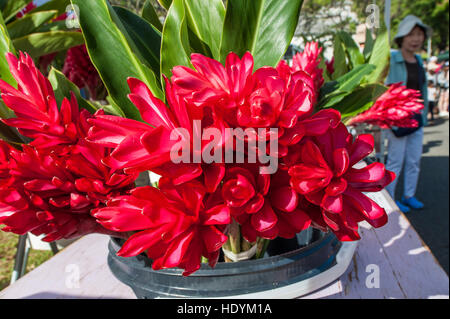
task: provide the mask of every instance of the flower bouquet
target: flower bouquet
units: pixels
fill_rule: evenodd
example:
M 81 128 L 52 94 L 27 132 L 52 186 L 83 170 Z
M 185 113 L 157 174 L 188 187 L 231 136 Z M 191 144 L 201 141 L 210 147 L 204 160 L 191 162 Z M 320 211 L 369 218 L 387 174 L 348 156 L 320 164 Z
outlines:
M 1 78 L 0 82 L 3 138 L 0 142 L 0 223 L 6 226 L 1 230 L 22 234 L 43 235 L 45 241 L 76 237 L 95 232 L 122 239 L 117 255 L 124 257 L 148 255 L 153 270 L 181 268 L 184 276 L 192 275 L 206 262 L 213 268 L 220 259 L 228 262 L 264 258 L 267 245 L 276 238 L 290 239 L 310 227 L 332 235 L 342 242 L 359 240 L 358 223 L 365 220 L 374 227 L 382 227 L 388 220 L 385 210 L 363 193 L 380 191 L 396 177 L 380 163 L 355 166 L 373 151 L 374 141 L 372 135 L 351 136 L 345 124 L 375 119 L 391 126 L 389 106 L 396 105 L 395 115 L 417 110 L 417 96 L 396 85 L 387 92 L 382 84 L 388 63 L 389 47 L 386 34 L 381 33 L 368 51 L 361 54 L 345 33 L 338 33 L 333 62 L 325 63 L 321 47 L 315 42 L 307 43 L 303 52 L 296 54 L 290 64 L 282 59 L 297 27 L 302 1 L 253 1 L 229 0 L 225 6 L 222 1 L 177 0 L 160 2 L 168 12 L 162 26 L 148 0 L 140 16 L 120 7 L 114 7 L 104 0 L 71 0 L 77 12 L 87 52 L 109 94 L 106 107 L 83 98 L 76 86 L 54 68 L 47 79 L 39 70 L 29 53 L 16 51 L 8 36 L 8 29 L 2 19 Z M 135 186 L 136 177 L 149 172 L 159 175 L 159 180 L 140 187 Z

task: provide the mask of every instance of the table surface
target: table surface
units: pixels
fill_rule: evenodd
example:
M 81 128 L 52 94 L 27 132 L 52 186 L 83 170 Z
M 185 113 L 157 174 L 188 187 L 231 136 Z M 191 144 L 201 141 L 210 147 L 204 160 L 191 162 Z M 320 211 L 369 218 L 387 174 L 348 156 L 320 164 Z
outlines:
M 387 210 L 389 221 L 386 225 L 378 229 L 374 229 L 366 222 L 360 223 L 360 233 L 362 238 L 359 242 L 352 260 L 346 272 L 337 280 L 325 287 L 301 298 L 378 298 L 420 299 L 427 298 L 449 298 L 449 278 L 407 219 L 398 209 L 389 196 L 384 192 L 375 195 L 377 202 Z M 26 298 L 136 298 L 132 290 L 114 277 L 107 265 L 108 243 L 110 237 L 97 234 L 92 234 L 81 238 L 32 271 L 21 278 L 13 284 L 0 292 L 0 299 Z

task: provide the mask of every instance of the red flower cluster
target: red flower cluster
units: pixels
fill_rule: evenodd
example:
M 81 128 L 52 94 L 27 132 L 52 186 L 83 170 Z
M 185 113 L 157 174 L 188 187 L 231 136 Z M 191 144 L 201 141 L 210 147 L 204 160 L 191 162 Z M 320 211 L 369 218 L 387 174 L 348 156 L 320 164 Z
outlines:
M 367 220 L 377 228 L 387 221 L 385 211 L 361 193 L 380 190 L 395 177 L 380 164 L 358 169 L 352 167 L 373 150 L 373 140 L 363 135 L 354 141 L 340 120 L 340 114 L 332 109 L 313 113 L 313 106 L 323 81 L 322 72 L 318 67 L 320 51 L 316 45 L 309 44 L 305 53 L 297 55 L 292 69 L 283 60 L 276 68 L 264 67 L 253 72 L 253 57 L 248 53 L 241 58 L 232 53 L 228 55 L 225 65 L 198 54 L 192 54 L 192 64 L 196 70 L 181 66 L 174 67 L 172 80 L 165 78 L 167 108 L 164 102 L 156 98 L 142 81 L 129 79 L 131 93 L 129 97 L 139 110 L 145 123 L 101 114 L 87 121 L 93 125 L 89 133 L 89 141 L 116 148 L 104 162 L 114 169 L 123 169 L 127 172 L 150 170 L 162 175 L 158 189 L 152 187 L 136 188 L 130 194 L 107 201 L 107 207 L 96 209 L 94 215 L 104 227 L 114 231 L 136 231 L 125 243 L 120 252 L 121 256 L 134 256 L 145 251 L 154 261 L 153 268 L 182 267 L 187 275 L 198 269 L 203 255 L 213 265 L 217 262 L 218 250 L 226 240 L 227 226 L 233 218 L 240 224 L 243 236 L 250 242 L 255 242 L 258 237 L 272 239 L 278 236 L 289 238 L 312 225 L 325 231 L 331 230 L 342 240 L 358 240 L 357 222 Z M 195 120 L 200 122 L 202 128 L 215 128 L 222 132 L 229 128 L 277 128 L 279 145 L 278 156 L 281 168 L 274 174 L 260 174 L 261 162 L 251 163 L 246 152 L 245 163 L 172 163 L 170 157 L 172 147 L 179 142 L 194 149 Z M 178 128 L 185 129 L 188 134 L 175 141 L 170 138 L 172 132 Z M 216 141 L 215 149 L 226 149 L 226 134 Z M 202 141 L 200 150 L 207 146 Z
M 29 232 L 37 235 L 46 234 L 45 240 L 49 241 L 77 236 L 92 232 L 113 233 L 101 227 L 89 213 L 93 208 L 102 207 L 109 198 L 119 195 L 133 187 L 136 175 L 125 174 L 119 170 L 113 170 L 102 163 L 103 159 L 108 156 L 111 150 L 91 143 L 85 140 L 89 127 L 87 119 L 94 116 L 85 110 L 80 112 L 74 95 L 70 101 L 64 98 L 59 111 L 56 103 L 53 90 L 49 82 L 37 69 L 29 56 L 21 54 L 19 61 L 13 54 L 8 54 L 7 59 L 12 73 L 18 84 L 17 90 L 0 79 L 1 96 L 5 104 L 15 112 L 16 118 L 2 120 L 5 124 L 15 127 L 25 136 L 33 139 L 29 145 L 23 145 L 22 151 L 13 148 L 0 140 L 0 223 L 7 226 L 2 230 L 22 234 Z
M 349 124 L 354 125 L 360 123 L 365 123 L 377 125 L 383 129 L 390 128 L 393 126 L 404 127 L 417 127 L 418 123 L 414 118 L 415 114 L 420 112 L 425 107 L 420 99 L 420 91 L 408 89 L 400 83 L 396 83 L 391 85 L 385 93 L 379 97 L 372 107 L 366 111 L 352 118 Z
M 91 98 L 96 99 L 96 90 L 101 82 L 100 77 L 97 71 L 91 61 L 89 56 L 85 44 L 77 46 L 71 48 L 67 51 L 66 58 L 64 62 L 63 70 L 62 70 L 66 77 L 80 88 L 88 88 Z
M 218 261 L 220 247 L 227 241 L 228 226 L 233 220 L 240 224 L 243 237 L 253 244 L 258 238 L 292 238 L 297 233 L 311 226 L 333 231 L 340 240 L 358 240 L 357 223 L 365 219 L 376 228 L 387 222 L 385 211 L 362 193 L 380 190 L 393 180 L 394 174 L 379 163 L 356 169 L 355 165 L 373 150 L 373 138 L 364 134 L 354 140 L 340 120 L 339 112 L 329 109 L 314 113 L 313 109 L 323 82 L 322 71 L 319 67 L 321 50 L 316 43 L 308 44 L 304 52 L 296 55 L 292 67 L 282 60 L 276 67 L 264 67 L 253 71 L 253 58 L 249 52 L 240 58 L 232 52 L 227 56 L 225 65 L 199 54 L 192 54 L 193 69 L 182 66 L 174 67 L 172 79 L 165 78 L 165 102 L 155 97 L 143 81 L 128 78 L 129 97 L 138 109 L 144 122 L 127 119 L 98 112 L 93 115 L 79 110 L 75 98 L 63 101 L 59 111 L 50 84 L 37 70 L 30 57 L 22 55 L 19 60 L 10 54 L 7 58 L 12 72 L 18 83 L 18 90 L 0 81 L 3 101 L 16 113 L 17 118 L 3 121 L 34 140 L 20 151 L 0 142 L 0 223 L 5 224 L 8 232 L 46 234 L 46 239 L 51 240 L 93 232 L 120 234 L 127 238 L 119 254 L 126 257 L 146 252 L 153 261 L 153 269 L 180 267 L 188 275 L 200 268 L 202 256 L 208 258 L 211 267 Z M 158 188 L 148 186 L 131 189 L 136 175 L 148 169 L 162 176 Z M 273 175 L 261 170 L 265 162 L 252 156 L 251 151 L 276 159 L 279 168 Z M 249 147 L 242 154 L 244 162 L 227 163 L 224 154 L 241 152 L 238 141 Z M 201 158 L 205 151 L 220 152 L 222 161 L 212 163 Z M 179 152 L 179 146 L 190 151 L 187 159 L 175 164 L 172 155 Z M 265 129 L 253 135 L 233 136 L 232 130 Z M 201 130 L 211 129 L 220 133 L 220 137 L 202 134 Z M 272 141 L 278 141 L 278 152 L 272 149 Z

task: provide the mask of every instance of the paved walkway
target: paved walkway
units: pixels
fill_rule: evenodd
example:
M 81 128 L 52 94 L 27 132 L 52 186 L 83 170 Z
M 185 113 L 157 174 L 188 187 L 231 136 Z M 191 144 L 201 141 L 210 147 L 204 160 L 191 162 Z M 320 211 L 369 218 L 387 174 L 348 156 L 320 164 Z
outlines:
M 421 162 L 421 170 L 418 188 L 416 194 L 417 198 L 424 202 L 425 208 L 420 211 L 410 211 L 406 216 L 424 241 L 429 247 L 445 271 L 449 274 L 449 120 L 437 119 L 433 124 L 424 128 L 424 143 L 423 156 Z M 399 199 L 403 188 L 403 176 L 401 176 L 397 185 L 396 194 Z

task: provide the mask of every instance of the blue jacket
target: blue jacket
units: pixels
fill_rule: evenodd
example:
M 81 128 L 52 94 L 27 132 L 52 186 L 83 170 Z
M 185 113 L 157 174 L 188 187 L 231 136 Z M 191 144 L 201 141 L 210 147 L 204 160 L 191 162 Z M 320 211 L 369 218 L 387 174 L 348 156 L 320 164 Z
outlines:
M 388 85 L 391 84 L 401 82 L 406 86 L 407 80 L 407 71 L 405 63 L 403 56 L 399 50 L 391 50 L 390 68 L 388 76 L 385 83 Z M 428 98 L 426 72 L 424 71 L 425 76 L 425 80 L 421 91 L 424 102 L 424 108 L 422 111 L 423 125 L 427 125 L 428 102 Z M 416 56 L 419 66 L 423 68 L 423 62 L 421 57 L 416 54 Z

